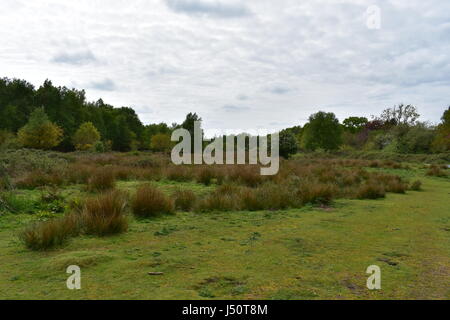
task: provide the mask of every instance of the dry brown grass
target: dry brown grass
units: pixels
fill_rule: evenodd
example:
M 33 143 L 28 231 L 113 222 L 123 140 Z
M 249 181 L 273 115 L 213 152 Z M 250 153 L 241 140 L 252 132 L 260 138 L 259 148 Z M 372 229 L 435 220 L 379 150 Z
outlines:
M 124 193 L 117 191 L 113 191 L 87 200 L 82 211 L 81 216 L 83 231 L 87 234 L 91 234 L 101 236 L 105 236 L 125 232 L 128 228 L 128 221 L 124 211 L 127 203 L 126 196 Z
M 377 181 L 367 181 L 367 182 L 363 184 L 357 189 L 356 196 L 359 199 L 373 199 L 384 198 L 385 196 L 385 190 L 383 186 Z
M 133 214 L 137 217 L 141 218 L 145 218 L 159 216 L 165 214 L 172 214 L 175 208 L 173 200 L 168 197 L 162 192 L 153 186 L 149 185 L 144 185 L 139 187 L 137 191 L 132 200 L 131 206 Z
M 175 200 L 175 205 L 176 209 L 179 209 L 186 212 L 191 211 L 194 207 L 196 203 L 197 199 L 197 197 L 193 191 L 189 190 L 183 190 L 179 189 L 174 192 L 173 197 Z
M 95 170 L 90 178 L 88 179 L 87 188 L 90 192 L 97 191 L 103 191 L 110 190 L 115 188 L 115 176 L 114 171 L 107 167 L 102 167 Z
M 70 214 L 61 218 L 37 223 L 31 225 L 21 232 L 20 239 L 25 243 L 26 247 L 32 250 L 47 250 L 63 244 L 71 237 L 77 235 L 80 231 L 80 222 L 79 215 L 75 214 Z

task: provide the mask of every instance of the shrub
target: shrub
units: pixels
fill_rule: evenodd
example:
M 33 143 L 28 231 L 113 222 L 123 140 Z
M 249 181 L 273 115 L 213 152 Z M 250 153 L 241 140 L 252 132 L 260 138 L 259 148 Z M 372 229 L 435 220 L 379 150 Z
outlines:
M 174 204 L 172 200 L 167 197 L 164 193 L 154 187 L 150 185 L 146 185 L 139 187 L 136 193 L 132 200 L 132 204 L 131 205 L 133 214 L 138 217 L 145 218 L 158 216 L 164 214 L 170 214 L 174 212 Z
M 183 211 L 188 211 L 192 210 L 196 202 L 197 198 L 195 194 L 195 193 L 190 190 L 176 190 L 174 194 L 175 202 L 175 207 Z
M 50 221 L 40 222 L 33 224 L 21 232 L 20 239 L 25 243 L 26 247 L 32 250 L 45 250 L 61 245 L 69 239 L 70 237 L 78 234 L 80 229 L 80 224 L 79 215 L 71 214 L 62 218 L 49 220 Z
M 113 191 L 87 200 L 81 213 L 83 229 L 86 234 L 92 234 L 102 236 L 110 235 L 125 232 L 128 228 L 128 220 L 124 213 L 127 201 L 125 194 L 117 191 Z
M 373 199 L 384 198 L 385 196 L 385 191 L 384 187 L 380 184 L 374 181 L 367 181 L 367 182 L 360 186 L 357 191 L 356 196 L 359 199 Z
M 419 180 L 414 181 L 411 185 L 410 188 L 410 189 L 414 191 L 421 191 L 422 189 L 422 182 Z
M 87 189 L 90 191 L 101 191 L 110 190 L 115 188 L 115 175 L 112 169 L 110 168 L 104 167 L 98 169 L 94 171 L 93 175 L 88 179 Z

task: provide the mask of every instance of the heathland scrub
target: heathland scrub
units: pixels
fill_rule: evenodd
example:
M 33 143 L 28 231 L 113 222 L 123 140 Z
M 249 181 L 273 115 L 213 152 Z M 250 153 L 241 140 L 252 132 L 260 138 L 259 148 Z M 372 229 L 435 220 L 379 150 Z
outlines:
M 410 191 L 406 194 L 388 194 L 384 200 L 338 200 L 332 207 L 316 208 L 311 207 L 282 211 L 236 212 L 200 214 L 186 213 L 155 219 L 131 221 L 129 231 L 121 235 L 103 238 L 84 236 L 72 239 L 66 246 L 46 252 L 34 252 L 26 249 L 15 235 L 35 217 L 27 214 L 5 214 L 0 217 L 0 299 L 286 299 L 450 299 L 450 222 L 449 205 L 450 181 L 444 178 L 424 177 L 424 172 L 397 170 L 413 179 L 420 178 L 423 183 L 423 192 Z M 381 269 L 382 290 L 369 291 L 366 286 L 366 268 L 371 265 L 378 265 Z M 81 269 L 81 290 L 68 290 L 66 267 L 77 264 Z M 198 194 L 208 192 L 211 188 L 192 183 L 175 183 L 159 182 L 158 186 L 167 192 L 177 187 L 192 189 Z M 117 183 L 120 189 L 135 189 L 136 181 Z M 37 191 L 23 191 L 23 196 L 38 197 Z M 75 186 L 67 190 L 68 195 L 79 192 Z M 148 272 L 163 272 L 161 276 L 151 276 Z

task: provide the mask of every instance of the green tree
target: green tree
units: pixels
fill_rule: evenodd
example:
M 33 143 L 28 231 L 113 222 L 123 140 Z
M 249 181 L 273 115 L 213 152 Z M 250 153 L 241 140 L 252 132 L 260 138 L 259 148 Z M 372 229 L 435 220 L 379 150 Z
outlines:
M 84 122 L 78 129 L 74 135 L 72 140 L 74 145 L 77 150 L 88 150 L 92 148 L 101 138 L 100 134 L 94 125 L 90 122 Z
M 417 120 L 421 115 L 417 112 L 417 107 L 411 105 L 398 104 L 400 105 L 385 109 L 381 115 L 381 120 L 387 124 L 396 125 L 404 124 L 402 125 L 414 125 Z
M 282 130 L 279 135 L 279 155 L 287 159 L 290 155 L 295 154 L 298 150 L 297 140 L 296 137 L 291 130 Z
M 343 125 L 345 130 L 351 133 L 357 133 L 364 129 L 368 122 L 368 119 L 364 117 L 349 117 L 343 121 Z
M 194 140 L 195 142 L 194 133 L 194 123 L 197 122 L 202 122 L 202 118 L 201 118 L 195 113 L 189 113 L 184 121 L 181 125 L 181 127 L 189 131 L 191 135 L 191 141 L 192 149 L 194 146 Z M 202 132 L 202 138 L 203 136 L 203 130 Z
M 342 128 L 334 113 L 328 113 L 321 111 L 310 116 L 309 121 L 305 126 L 302 138 L 302 143 L 305 149 L 310 150 L 315 150 L 319 148 L 327 150 L 337 150 L 342 142 Z
M 19 130 L 18 135 L 19 142 L 25 147 L 33 148 L 38 149 L 50 149 L 58 145 L 62 140 L 63 134 L 63 130 L 49 120 L 47 115 L 44 110 L 44 108 L 36 108 L 31 114 L 28 123 L 23 127 Z
M 151 149 L 158 152 L 168 152 L 172 149 L 173 144 L 171 140 L 171 136 L 168 134 L 159 133 L 157 134 L 152 136 L 151 141 Z
M 433 141 L 432 146 L 432 150 L 435 152 L 443 152 L 450 151 L 450 105 L 447 110 L 444 113 L 441 119 L 442 119 L 442 123 L 438 125 L 436 132 L 436 135 Z

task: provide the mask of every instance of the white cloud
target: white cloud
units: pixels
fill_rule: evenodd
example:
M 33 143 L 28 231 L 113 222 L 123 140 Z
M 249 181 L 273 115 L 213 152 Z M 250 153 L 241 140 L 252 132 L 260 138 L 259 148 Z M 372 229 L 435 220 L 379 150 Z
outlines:
M 198 112 L 208 127 L 221 129 L 252 128 L 278 129 L 282 127 L 304 123 L 310 114 L 321 109 L 335 112 L 342 121 L 345 116 L 378 114 L 384 108 L 401 102 L 416 104 L 426 120 L 437 121 L 450 101 L 450 63 L 448 57 L 450 50 L 450 2 L 410 0 L 278 0 L 217 1 L 209 0 L 135 0 L 82 0 L 75 2 L 63 2 L 55 0 L 39 0 L 31 1 L 1 0 L 0 7 L 3 13 L 0 19 L 0 76 L 23 78 L 38 86 L 48 77 L 55 84 L 86 89 L 87 97 L 92 100 L 103 98 L 105 102 L 118 106 L 134 106 L 145 122 L 181 122 L 187 112 Z M 366 8 L 375 4 L 381 8 L 381 30 L 369 30 L 366 26 Z

